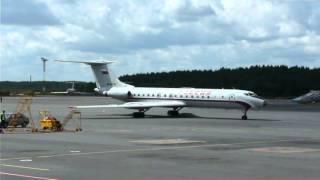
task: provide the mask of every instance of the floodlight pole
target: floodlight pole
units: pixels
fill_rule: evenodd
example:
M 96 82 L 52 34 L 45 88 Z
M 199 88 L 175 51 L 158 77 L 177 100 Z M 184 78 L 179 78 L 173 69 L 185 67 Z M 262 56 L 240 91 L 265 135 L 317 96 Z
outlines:
M 44 94 L 46 91 L 45 83 L 46 81 L 46 63 L 48 60 L 42 57 L 41 58 L 41 59 L 43 63 L 43 89 L 42 90 Z

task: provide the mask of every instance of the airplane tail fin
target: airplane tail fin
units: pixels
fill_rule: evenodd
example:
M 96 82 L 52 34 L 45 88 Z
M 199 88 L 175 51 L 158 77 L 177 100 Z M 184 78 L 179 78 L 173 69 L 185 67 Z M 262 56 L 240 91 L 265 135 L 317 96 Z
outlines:
M 97 89 L 95 89 L 95 91 L 103 94 L 103 93 L 108 91 L 110 88 L 115 87 L 132 87 L 131 85 L 121 82 L 118 78 L 114 77 L 112 73 L 110 72 L 108 68 L 108 64 L 113 63 L 113 61 L 92 61 L 94 62 L 88 61 L 67 61 L 57 60 L 55 61 L 61 62 L 80 63 L 90 65 L 95 78 Z

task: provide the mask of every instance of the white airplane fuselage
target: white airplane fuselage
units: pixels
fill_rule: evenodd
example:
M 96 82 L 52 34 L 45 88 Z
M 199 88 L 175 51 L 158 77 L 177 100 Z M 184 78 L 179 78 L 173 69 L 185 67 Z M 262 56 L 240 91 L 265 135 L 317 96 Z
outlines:
M 176 100 L 183 101 L 186 105 L 186 107 L 224 108 L 240 108 L 242 107 L 246 109 L 253 108 L 259 108 L 265 106 L 266 104 L 265 100 L 258 98 L 253 92 L 249 91 L 233 89 L 209 89 L 187 88 L 163 88 L 141 87 L 133 87 L 129 88 L 121 87 L 115 87 L 103 93 L 106 95 L 113 98 L 124 101 L 128 102 L 135 101 L 145 101 L 164 100 L 162 101 L 171 100 Z

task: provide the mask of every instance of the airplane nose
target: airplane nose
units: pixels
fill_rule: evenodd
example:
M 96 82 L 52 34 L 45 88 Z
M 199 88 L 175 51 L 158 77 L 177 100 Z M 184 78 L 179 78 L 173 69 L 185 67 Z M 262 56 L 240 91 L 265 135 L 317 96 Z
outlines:
M 298 102 L 302 100 L 300 99 L 302 98 L 298 97 L 291 100 L 294 102 Z

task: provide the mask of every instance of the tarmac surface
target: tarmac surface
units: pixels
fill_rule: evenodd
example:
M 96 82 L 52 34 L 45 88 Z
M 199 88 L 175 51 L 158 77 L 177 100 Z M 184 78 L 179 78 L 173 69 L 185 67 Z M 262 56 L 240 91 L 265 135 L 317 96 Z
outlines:
M 248 120 L 241 120 L 242 111 L 236 110 L 183 108 L 180 117 L 166 117 L 167 109 L 157 108 L 148 111 L 145 118 L 135 119 L 130 116 L 133 110 L 121 109 L 99 109 L 83 110 L 81 121 L 83 131 L 79 132 L 70 131 L 51 133 L 29 133 L 19 128 L 15 134 L 1 134 L 0 153 L 0 180 L 27 179 L 93 179 L 97 180 L 112 179 L 146 179 L 167 180 L 192 179 L 206 180 L 211 179 L 233 180 L 296 179 L 320 179 L 320 104 L 302 105 L 297 105 L 285 100 L 271 100 L 267 108 L 248 112 Z M 104 97 L 51 96 L 33 98 L 32 115 L 37 122 L 39 118 L 39 110 L 47 109 L 59 119 L 63 119 L 69 112 L 68 105 L 85 105 L 118 103 L 120 102 Z M 19 97 L 4 97 L 2 108 L 14 112 Z M 71 130 L 75 128 L 77 120 L 72 120 L 67 128 Z

